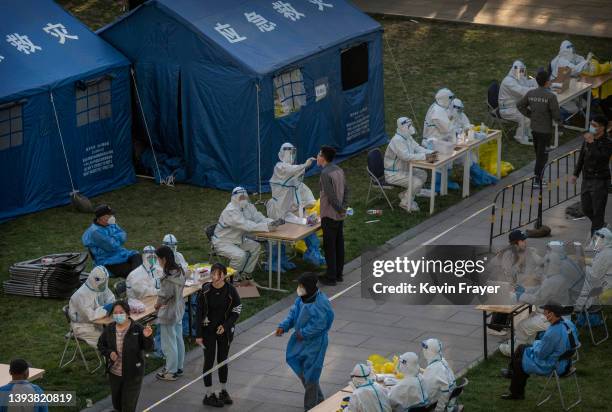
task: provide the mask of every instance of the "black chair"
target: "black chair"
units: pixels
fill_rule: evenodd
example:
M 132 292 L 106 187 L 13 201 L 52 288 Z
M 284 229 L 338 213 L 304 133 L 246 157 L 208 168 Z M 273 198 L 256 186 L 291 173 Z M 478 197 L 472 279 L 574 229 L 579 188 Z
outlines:
M 492 80 L 488 88 L 487 93 L 487 97 L 486 102 L 487 108 L 488 120 L 493 128 L 497 128 L 501 129 L 503 134 L 507 134 L 505 126 L 512 126 L 514 122 L 502 118 L 499 111 L 499 105 L 498 101 L 499 95 L 499 84 L 496 80 Z
M 371 190 L 373 186 L 376 186 L 380 191 L 386 200 L 392 210 L 394 209 L 391 202 L 385 192 L 385 190 L 393 189 L 393 185 L 390 185 L 385 182 L 384 171 L 384 160 L 380 150 L 378 148 L 368 151 L 367 164 L 367 171 L 370 181 L 366 202 L 366 207 L 369 203 Z
M 591 339 L 594 345 L 597 346 L 605 341 L 609 338 L 609 334 L 605 315 L 603 309 L 601 305 L 591 305 L 588 309 L 586 304 L 600 296 L 603 292 L 603 287 L 598 287 L 592 289 L 589 293 L 587 301 L 580 311 L 575 313 L 581 313 L 585 318 L 587 324 Z M 594 335 L 593 331 L 593 327 L 591 324 L 589 315 L 593 314 L 598 314 L 602 317 L 604 332 L 605 334 L 600 340 L 596 341 Z
M 126 297 L 127 288 L 126 283 L 124 280 L 120 280 L 115 283 L 113 287 L 113 291 L 117 299 L 125 299 Z
M 462 393 L 464 389 L 469 383 L 468 379 L 464 377 L 460 379 L 462 380 L 456 382 L 456 385 L 454 389 L 449 398 L 449 400 L 447 404 L 447 408 L 450 405 L 453 400 L 453 399 L 457 399 L 457 407 L 458 405 L 458 398 Z
M 406 410 L 409 412 L 429 412 L 434 411 L 437 405 L 437 401 L 433 403 L 428 405 L 415 407 L 412 407 Z
M 226 264 L 228 259 L 218 254 L 213 245 L 212 240 L 217 224 L 218 223 L 214 223 L 205 227 L 205 234 L 208 241 L 209 249 L 209 263 L 214 264 L 212 263 L 220 262 Z
M 556 383 L 563 411 L 567 411 L 581 403 L 581 395 L 577 377 L 576 369 L 574 365 L 573 359 L 578 350 L 582 346 L 578 342 L 575 347 L 567 351 L 559 357 L 551 373 L 549 374 L 544 387 L 537 399 L 541 399 L 543 394 L 545 393 L 549 383 L 554 376 Z M 570 378 L 573 376 L 578 398 L 574 403 L 566 407 L 561 386 L 561 379 Z M 558 364 L 564 360 L 569 360 L 569 366 L 563 374 L 559 375 L 557 372 Z M 538 401 L 536 405 L 540 406 L 549 400 L 552 395 L 552 391 L 543 399 Z

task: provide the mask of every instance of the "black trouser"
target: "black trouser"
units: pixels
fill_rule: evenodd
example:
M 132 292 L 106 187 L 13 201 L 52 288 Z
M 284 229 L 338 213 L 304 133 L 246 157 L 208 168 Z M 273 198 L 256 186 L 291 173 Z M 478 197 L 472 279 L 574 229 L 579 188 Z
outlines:
M 581 202 L 581 206 L 584 213 L 591 221 L 591 236 L 597 230 L 601 228 L 605 225 L 605 212 L 608 196 L 608 191 L 609 179 L 583 179 L 582 183 Z
M 321 220 L 321 227 L 323 231 L 323 236 L 324 250 L 327 268 L 326 273 L 327 280 L 334 280 L 342 279 L 343 275 L 344 261 L 344 248 L 343 225 L 344 221 L 340 220 L 335 220 L 324 216 Z
M 113 276 L 127 278 L 130 272 L 138 267 L 142 264 L 142 258 L 140 254 L 136 254 L 129 257 L 127 261 L 122 263 L 116 264 L 105 265 L 108 271 L 110 271 Z
M 111 388 L 111 394 L 113 409 L 120 412 L 131 412 L 136 410 L 140 393 L 142 381 L 141 375 L 136 378 L 127 378 L 109 373 L 109 380 Z
M 524 396 L 525 388 L 529 374 L 525 373 L 522 367 L 522 361 L 523 355 L 527 345 L 519 345 L 515 350 L 514 357 L 509 364 L 508 369 L 512 371 L 512 375 L 511 379 L 510 390 L 511 394 L 516 397 L 520 396 Z
M 220 335 L 216 334 L 217 327 L 208 326 L 203 329 L 204 363 L 203 372 L 205 373 L 213 368 L 216 354 L 217 363 L 220 363 L 226 360 L 229 354 L 230 344 L 227 331 Z M 219 381 L 222 383 L 227 383 L 228 375 L 228 367 L 227 364 L 218 369 Z M 212 374 L 208 374 L 203 377 L 205 387 L 212 387 Z
M 534 174 L 538 183 L 541 182 L 542 175 L 545 167 L 548 160 L 548 153 L 545 148 L 550 145 L 551 134 L 535 132 L 532 132 L 533 138 L 533 144 L 535 152 L 536 158 L 534 170 Z

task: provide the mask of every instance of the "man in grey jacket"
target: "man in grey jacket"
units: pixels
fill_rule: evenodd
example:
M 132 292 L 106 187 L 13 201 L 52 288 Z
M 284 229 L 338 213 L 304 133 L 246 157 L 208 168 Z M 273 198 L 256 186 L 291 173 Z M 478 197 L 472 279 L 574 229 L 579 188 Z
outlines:
M 553 130 L 553 122 L 560 122 L 560 110 L 556 95 L 549 90 L 549 73 L 545 71 L 539 71 L 535 77 L 539 87 L 528 91 L 525 95 L 517 104 L 517 108 L 522 114 L 530 119 L 533 138 L 533 144 L 536 156 L 534 171 L 536 178 L 536 186 L 546 185 L 542 181 L 544 169 L 548 158 L 547 146 L 549 146 Z
M 344 253 L 343 222 L 346 216 L 346 210 L 348 203 L 348 188 L 343 170 L 332 163 L 336 154 L 336 150 L 329 146 L 322 146 L 317 157 L 317 163 L 322 169 L 320 177 L 320 211 L 325 257 L 327 266 L 326 275 L 320 278 L 321 283 L 332 286 L 343 281 Z

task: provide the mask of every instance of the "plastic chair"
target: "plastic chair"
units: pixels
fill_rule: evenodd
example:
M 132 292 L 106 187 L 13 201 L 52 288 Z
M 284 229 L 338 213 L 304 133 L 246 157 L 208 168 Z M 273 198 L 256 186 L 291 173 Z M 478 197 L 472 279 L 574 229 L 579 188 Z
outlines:
M 574 365 L 573 359 L 575 354 L 581 346 L 579 342 L 575 348 L 568 350 L 558 358 L 552 371 L 548 376 L 545 385 L 538 398 L 539 400 L 536 405 L 540 406 L 549 400 L 552 395 L 552 390 L 543 400 L 541 396 L 545 393 L 549 383 L 554 376 L 560 398 L 561 405 L 564 411 L 567 411 L 581 403 L 581 395 L 577 377 L 576 368 Z M 573 376 L 578 396 L 578 399 L 570 405 L 566 407 L 560 382 L 563 378 L 570 378 Z M 560 375 L 557 372 L 557 368 L 561 360 L 568 360 L 570 363 L 569 369 L 564 373 Z
M 71 322 L 69 314 L 69 305 L 65 305 L 62 309 L 62 313 L 63 312 L 67 321 L 70 326 L 70 330 L 65 336 L 66 342 L 62 356 L 59 365 L 60 369 L 66 366 L 74 361 L 78 352 L 83 363 L 87 371 L 91 374 L 98 370 L 103 364 L 103 362 L 98 351 L 94 349 L 96 355 L 98 360 L 98 365 L 94 370 L 90 370 L 89 364 L 85 357 L 80 345 L 81 342 L 88 346 L 89 346 L 85 341 L 77 337 L 74 333 L 71 326 Z M 64 363 L 64 359 L 69 346 L 73 340 L 75 344 L 75 348 L 71 359 Z
M 394 210 L 393 206 L 384 190 L 392 189 L 394 187 L 385 182 L 384 173 L 384 162 L 383 157 L 379 149 L 377 148 L 368 152 L 367 163 L 367 171 L 370 181 L 366 202 L 366 207 L 369 203 L 371 190 L 373 186 L 376 186 L 380 191 L 386 200 L 391 209 Z
M 598 305 L 592 305 L 589 307 L 585 304 L 580 312 L 584 316 L 586 320 L 591 339 L 594 345 L 597 346 L 605 341 L 609 338 L 609 334 L 606 319 L 602 306 Z M 603 324 L 605 334 L 603 338 L 597 341 L 595 339 L 593 331 L 593 327 L 590 321 L 590 314 L 600 314 L 602 318 Z M 603 287 L 598 287 L 592 289 L 589 293 L 589 298 L 587 302 L 591 300 L 600 296 L 603 292 Z

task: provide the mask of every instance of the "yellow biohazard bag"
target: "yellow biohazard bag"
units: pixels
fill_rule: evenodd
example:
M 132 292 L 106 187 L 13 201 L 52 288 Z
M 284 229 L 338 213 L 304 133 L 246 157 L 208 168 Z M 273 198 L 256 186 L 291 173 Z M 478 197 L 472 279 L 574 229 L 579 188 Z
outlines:
M 497 140 L 493 140 L 479 146 L 478 157 L 479 155 L 479 166 L 489 173 L 495 176 L 497 175 Z M 513 165 L 508 162 L 501 161 L 501 176 L 503 177 L 510 173 L 514 169 Z
M 598 60 L 593 58 L 589 67 L 590 69 L 589 71 L 585 71 L 581 74 L 588 76 L 598 76 L 606 74 L 612 72 L 612 62 L 606 62 L 600 63 Z M 604 99 L 611 95 L 612 95 L 612 80 L 609 80 L 604 83 L 598 88 L 592 89 L 592 94 L 594 98 Z
M 309 215 L 315 213 L 320 217 L 320 199 L 317 199 L 314 205 L 310 208 L 305 209 L 306 215 Z M 305 243 L 302 239 L 294 244 L 294 250 L 298 253 L 303 255 L 307 248 Z M 315 232 L 319 238 L 322 239 L 322 230 Z

